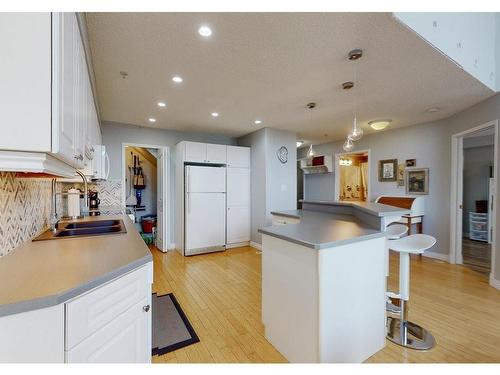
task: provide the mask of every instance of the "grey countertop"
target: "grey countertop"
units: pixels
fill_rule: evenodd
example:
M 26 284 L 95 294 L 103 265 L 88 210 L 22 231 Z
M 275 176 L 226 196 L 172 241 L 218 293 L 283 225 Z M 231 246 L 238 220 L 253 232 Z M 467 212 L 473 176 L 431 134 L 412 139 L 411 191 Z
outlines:
M 337 214 L 303 210 L 291 210 L 287 211 L 271 212 L 274 214 L 291 217 L 300 218 L 300 223 L 281 225 L 273 225 L 259 229 L 260 233 L 275 237 L 317 250 L 343 245 L 384 236 L 382 232 L 378 231 L 352 215 Z
M 300 200 L 300 202 L 307 204 L 307 203 L 331 206 L 343 206 L 352 207 L 360 210 L 372 215 L 380 217 L 389 216 L 398 216 L 409 214 L 410 210 L 384 204 L 371 202 L 342 201 L 333 201 L 311 200 Z
M 127 233 L 83 238 L 50 240 L 25 243 L 11 253 L 0 259 L 0 316 L 23 312 L 56 305 L 64 302 L 126 273 L 147 263 L 152 261 L 152 255 L 131 221 L 126 215 L 87 217 L 81 220 L 122 219 L 125 224 Z

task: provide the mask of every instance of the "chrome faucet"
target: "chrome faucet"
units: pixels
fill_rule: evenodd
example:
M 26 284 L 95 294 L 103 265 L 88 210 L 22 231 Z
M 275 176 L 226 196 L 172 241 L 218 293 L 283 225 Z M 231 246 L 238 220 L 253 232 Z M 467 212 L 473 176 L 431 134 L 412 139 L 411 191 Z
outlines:
M 88 186 L 86 176 L 80 171 L 79 170 L 75 170 L 76 173 L 82 178 L 84 185 L 84 207 L 88 213 L 89 210 L 89 205 Z

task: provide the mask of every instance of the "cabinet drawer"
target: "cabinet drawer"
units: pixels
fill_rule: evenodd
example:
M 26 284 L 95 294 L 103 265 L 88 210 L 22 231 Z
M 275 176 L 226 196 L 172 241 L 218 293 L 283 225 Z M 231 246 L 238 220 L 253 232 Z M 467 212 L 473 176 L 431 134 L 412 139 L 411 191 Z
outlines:
M 93 290 L 86 294 L 67 303 L 66 304 L 66 350 L 70 349 L 126 311 L 132 306 L 138 303 L 146 298 L 150 298 L 151 289 L 150 264 L 114 280 L 103 286 Z

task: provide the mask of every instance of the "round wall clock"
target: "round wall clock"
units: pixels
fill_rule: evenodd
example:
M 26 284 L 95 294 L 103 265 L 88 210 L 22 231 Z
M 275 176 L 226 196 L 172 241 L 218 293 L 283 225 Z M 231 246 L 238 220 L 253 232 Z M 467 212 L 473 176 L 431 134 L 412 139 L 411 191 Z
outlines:
M 281 163 L 285 164 L 288 160 L 288 151 L 286 147 L 284 146 L 283 146 L 279 148 L 277 152 L 277 156 Z

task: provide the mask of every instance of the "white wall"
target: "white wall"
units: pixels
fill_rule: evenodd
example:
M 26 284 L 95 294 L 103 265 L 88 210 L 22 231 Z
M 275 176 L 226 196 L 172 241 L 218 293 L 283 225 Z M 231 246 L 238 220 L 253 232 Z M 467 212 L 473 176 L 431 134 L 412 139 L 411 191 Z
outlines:
M 493 90 L 498 91 L 500 87 L 497 82 L 499 73 L 497 67 L 499 62 L 496 42 L 498 37 L 498 28 L 497 24 L 498 14 L 494 13 L 465 12 L 461 13 L 441 13 L 429 12 L 423 13 L 413 12 L 411 13 L 394 13 L 395 17 L 453 60 L 471 75 Z
M 210 134 L 183 132 L 162 129 L 148 128 L 131 125 L 108 122 L 102 123 L 102 138 L 110 158 L 111 169 L 109 179 L 122 179 L 122 143 L 131 143 L 144 144 L 158 146 L 169 146 L 171 158 L 170 163 L 170 188 L 171 196 L 168 203 L 169 217 L 169 231 L 172 235 L 169 240 L 176 242 L 174 237 L 175 231 L 175 158 L 175 144 L 183 140 L 195 141 L 219 144 L 236 144 L 235 140 L 229 137 Z M 169 246 L 173 245 L 172 242 Z
M 296 147 L 296 137 L 294 133 L 268 128 L 264 128 L 238 139 L 238 145 L 251 147 L 252 151 L 251 192 L 251 210 L 252 214 L 251 233 L 251 241 L 261 244 L 261 236 L 258 232 L 259 228 L 267 225 L 271 225 L 272 221 L 271 211 L 296 209 L 297 189 L 297 181 L 296 162 L 297 158 Z M 288 162 L 284 165 L 278 160 L 276 151 L 282 146 L 288 147 Z

